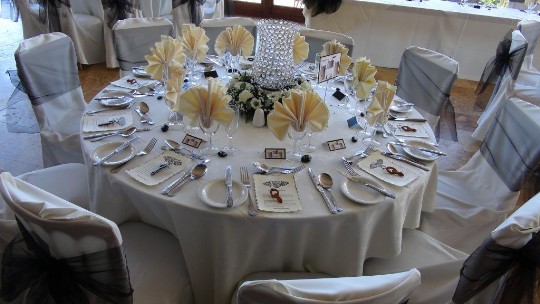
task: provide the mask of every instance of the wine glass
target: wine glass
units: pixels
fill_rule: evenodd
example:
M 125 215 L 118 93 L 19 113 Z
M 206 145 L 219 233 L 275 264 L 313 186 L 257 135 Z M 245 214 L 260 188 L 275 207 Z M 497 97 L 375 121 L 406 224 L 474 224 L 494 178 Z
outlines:
M 205 118 L 201 117 L 200 116 L 199 123 L 200 128 L 204 134 L 208 136 L 208 142 L 206 146 L 201 149 L 201 154 L 205 156 L 209 156 L 217 154 L 218 150 L 218 148 L 214 146 L 212 140 L 213 136 L 217 131 L 219 127 L 219 123 L 212 119 L 207 123 L 205 123 Z
M 225 80 L 229 80 L 232 78 L 232 74 L 233 56 L 229 50 L 227 50 L 222 56 L 221 60 L 225 68 L 226 72 L 226 73 L 222 78 Z
M 308 138 L 308 142 L 304 144 L 300 147 L 300 150 L 307 153 L 311 153 L 315 151 L 316 149 L 315 145 L 312 144 L 312 139 L 313 131 L 310 129 L 308 129 L 306 134 Z
M 194 82 L 200 79 L 196 76 L 196 72 L 195 70 L 198 62 L 196 58 L 193 58 L 187 57 L 185 63 L 187 82 L 186 84 L 187 88 L 191 87 L 196 83 Z
M 288 130 L 288 134 L 289 138 L 293 141 L 293 150 L 287 153 L 287 160 L 294 161 L 300 161 L 302 155 L 298 150 L 298 145 L 300 141 L 306 134 L 306 128 L 299 130 L 298 126 L 297 125 L 295 129 L 291 123 Z
M 363 142 L 366 146 L 377 147 L 380 145 L 380 141 L 379 143 L 375 138 L 376 133 L 377 135 L 377 131 L 383 129 L 383 125 L 381 124 L 380 119 L 375 120 L 372 125 L 371 125 L 368 120 L 368 125 L 370 125 L 371 130 L 371 136 L 363 139 Z
M 184 127 L 183 119 L 183 115 L 173 109 L 173 108 L 175 104 L 169 100 L 165 100 L 165 102 L 169 110 L 167 125 L 168 125 L 170 130 L 182 130 Z
M 237 155 L 239 152 L 239 148 L 233 145 L 233 138 L 238 129 L 239 125 L 239 117 L 240 115 L 239 110 L 239 106 L 237 105 L 230 105 L 234 112 L 233 118 L 230 123 L 226 126 L 225 131 L 229 140 L 228 145 L 223 148 L 223 150 L 229 154 L 233 155 Z

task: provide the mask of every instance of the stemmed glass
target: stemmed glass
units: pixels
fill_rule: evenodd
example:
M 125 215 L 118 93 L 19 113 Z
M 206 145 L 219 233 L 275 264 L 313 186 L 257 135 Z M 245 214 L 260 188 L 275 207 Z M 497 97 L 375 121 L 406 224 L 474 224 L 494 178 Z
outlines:
M 306 134 L 308 138 L 308 142 L 304 144 L 300 147 L 300 150 L 307 153 L 311 153 L 315 151 L 316 149 L 315 145 L 312 144 L 312 139 L 313 131 L 310 129 L 308 129 Z
M 300 141 L 306 134 L 306 128 L 305 128 L 301 130 L 300 131 L 298 126 L 296 126 L 296 129 L 291 123 L 288 130 L 288 134 L 289 138 L 293 141 L 293 150 L 287 153 L 287 160 L 294 161 L 298 161 L 301 159 L 302 155 L 298 150 L 298 145 Z
M 186 72 L 186 76 L 188 80 L 188 81 L 186 85 L 188 88 L 193 86 L 196 83 L 194 82 L 200 79 L 196 76 L 196 72 L 195 70 L 198 62 L 196 58 L 193 58 L 187 57 L 185 62 Z
M 209 156 L 217 154 L 218 150 L 218 148 L 214 146 L 212 140 L 213 136 L 217 131 L 219 127 L 219 123 L 212 119 L 207 123 L 204 122 L 205 119 L 201 116 L 199 120 L 199 125 L 203 133 L 208 136 L 208 143 L 205 147 L 201 149 L 201 154 L 205 156 Z
M 230 80 L 232 77 L 232 70 L 233 60 L 234 62 L 233 56 L 229 50 L 227 50 L 222 56 L 221 60 L 226 70 L 226 76 L 225 74 L 222 78 L 225 80 Z
M 230 123 L 226 126 L 225 131 L 229 140 L 228 145 L 223 148 L 223 150 L 229 154 L 233 155 L 237 155 L 239 152 L 239 148 L 233 145 L 233 138 L 238 129 L 239 125 L 239 117 L 240 115 L 239 110 L 239 106 L 237 105 L 230 105 L 234 112 L 234 114 L 233 118 Z
M 345 87 L 345 91 L 349 102 L 347 108 L 348 112 L 356 117 L 357 123 L 360 128 L 356 133 L 359 136 L 363 138 L 371 136 L 371 133 L 368 132 L 367 129 L 368 124 L 365 115 L 366 103 L 366 99 L 358 99 L 356 94 L 355 81 L 353 75 L 346 75 L 344 83 Z
M 183 119 L 183 115 L 173 109 L 173 108 L 175 104 L 174 103 L 167 100 L 166 99 L 166 104 L 169 109 L 169 112 L 167 124 L 169 126 L 170 130 L 180 130 L 185 127 L 184 126 Z
M 383 125 L 387 122 L 382 122 L 380 121 L 384 118 L 381 117 L 372 124 L 374 125 L 370 125 L 371 127 L 371 136 L 363 139 L 363 142 L 366 146 L 377 147 L 380 145 L 380 141 L 379 143 L 375 138 L 375 134 L 376 135 L 378 131 L 383 129 Z

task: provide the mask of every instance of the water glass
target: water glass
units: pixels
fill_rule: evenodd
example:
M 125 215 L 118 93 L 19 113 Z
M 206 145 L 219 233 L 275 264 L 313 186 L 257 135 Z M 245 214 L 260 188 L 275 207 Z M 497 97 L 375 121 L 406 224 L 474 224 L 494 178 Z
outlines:
M 231 105 L 232 110 L 233 108 L 234 113 L 233 118 L 230 123 L 226 126 L 225 131 L 229 140 L 228 145 L 223 148 L 224 151 L 231 155 L 237 155 L 239 152 L 239 148 L 234 145 L 233 142 L 233 138 L 238 129 L 239 125 L 239 118 L 240 116 L 239 109 L 238 105 Z
M 219 123 L 212 119 L 206 127 L 204 123 L 203 122 L 202 116 L 200 120 L 199 119 L 199 124 L 202 131 L 208 138 L 208 142 L 206 146 L 201 149 L 201 154 L 205 156 L 209 156 L 217 154 L 218 150 L 218 148 L 214 146 L 212 140 L 213 136 L 217 131 L 219 127 Z
M 291 125 L 288 130 L 288 136 L 293 142 L 293 150 L 289 152 L 287 152 L 287 160 L 294 161 L 300 161 L 302 155 L 298 150 L 298 145 L 300 141 L 306 134 L 306 129 L 304 128 L 303 130 L 299 131 L 295 130 Z

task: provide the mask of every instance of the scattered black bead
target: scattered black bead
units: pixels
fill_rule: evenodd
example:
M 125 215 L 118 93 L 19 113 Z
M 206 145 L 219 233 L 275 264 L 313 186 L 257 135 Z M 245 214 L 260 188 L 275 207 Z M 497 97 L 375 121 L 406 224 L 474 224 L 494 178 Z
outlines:
M 161 129 L 163 132 L 167 132 L 169 130 L 169 126 L 167 124 L 163 124 L 165 125 L 162 125 Z
M 158 101 L 159 100 L 163 99 L 163 97 L 164 96 L 160 95 L 158 96 L 157 97 Z
M 303 163 L 307 163 L 311 161 L 311 156 L 306 154 L 307 155 L 303 155 L 301 158 L 301 162 Z
M 355 143 L 358 141 L 357 137 L 353 136 L 351 139 L 352 142 Z
M 227 156 L 227 153 L 224 151 L 220 151 L 217 153 L 219 157 L 223 157 L 222 158 Z

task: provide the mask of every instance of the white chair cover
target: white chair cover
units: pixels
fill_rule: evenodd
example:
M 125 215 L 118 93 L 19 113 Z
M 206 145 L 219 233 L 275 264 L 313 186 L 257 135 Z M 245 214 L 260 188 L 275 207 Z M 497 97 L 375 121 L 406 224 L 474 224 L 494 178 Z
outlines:
M 59 259 L 68 259 L 68 264 L 76 258 L 86 261 L 82 268 L 93 265 L 92 254 L 100 254 L 105 250 L 107 255 L 98 261 L 105 264 L 107 269 L 121 270 L 123 283 L 122 296 L 117 303 L 132 303 L 129 293 L 130 287 L 134 287 L 133 302 L 138 303 L 192 303 L 191 289 L 189 279 L 186 274 L 185 263 L 181 248 L 178 242 L 170 233 L 141 223 L 127 223 L 119 227 L 110 221 L 10 175 L 8 172 L 0 174 L 0 193 L 9 206 L 13 209 L 21 223 L 34 239 L 44 241 L 52 257 Z M 64 169 L 63 174 L 69 174 L 70 168 L 64 166 L 57 171 L 35 172 L 36 175 L 43 174 L 39 179 L 52 178 Z M 90 297 L 90 303 L 103 303 L 103 299 Z M 116 257 L 116 260 L 107 260 L 108 256 Z M 115 279 L 112 283 L 119 284 Z M 128 298 L 124 295 L 128 291 Z M 93 269 L 89 269 L 91 274 Z
M 528 43 L 527 51 L 521 69 L 520 73 L 524 70 L 538 72 L 533 66 L 533 58 L 536 48 L 540 34 L 540 22 L 537 20 L 522 20 L 517 25 L 518 29 L 522 34 Z M 515 83 L 520 83 L 519 78 Z
M 240 286 L 238 292 L 237 303 L 243 304 L 300 303 L 304 304 L 331 303 L 356 303 L 361 304 L 404 303 L 412 292 L 420 285 L 420 273 L 415 268 L 405 272 L 384 275 L 353 277 L 306 279 L 282 280 L 274 279 L 247 281 Z
M 449 57 L 434 51 L 419 47 L 411 46 L 404 51 L 401 59 L 396 82 L 397 90 L 396 95 L 411 103 L 415 103 L 415 108 L 427 119 L 429 124 L 434 131 L 444 107 L 449 101 L 450 93 L 458 72 L 458 62 Z
M 341 43 L 349 49 L 349 53 L 350 57 L 353 53 L 354 47 L 354 40 L 349 36 L 339 33 L 313 29 L 308 28 L 304 28 L 300 30 L 300 35 L 305 36 L 305 40 L 309 45 L 309 49 L 308 58 L 305 60 L 308 62 L 314 62 L 315 60 L 316 54 L 321 52 L 323 44 L 329 41 L 334 40 Z
M 173 36 L 173 26 L 171 22 L 165 18 L 161 17 L 159 18 L 131 18 L 118 21 L 113 28 L 113 35 L 117 58 L 120 68 L 120 78 L 132 73 L 132 68 L 137 66 L 146 65 L 146 60 L 144 56 L 150 54 L 150 49 L 157 42 L 161 40 L 161 35 Z
M 514 89 L 514 95 L 515 97 L 528 102 L 537 106 L 540 106 L 540 87 L 536 86 L 527 86 L 523 85 L 515 84 Z M 537 78 L 539 82 L 540 80 L 540 73 Z M 522 74 L 520 71 L 520 75 Z
M 15 54 L 18 72 L 23 87 L 28 95 L 40 127 L 41 142 L 44 167 L 65 163 L 83 163 L 80 139 L 80 122 L 86 105 L 80 85 L 75 53 L 71 39 L 63 33 L 50 33 L 31 38 L 21 42 Z
M 498 111 L 503 105 L 504 102 L 513 96 L 514 92 L 514 85 L 515 81 L 512 77 L 512 72 L 508 68 L 502 77 L 498 82 L 495 88 L 494 94 L 491 97 L 484 111 L 478 120 L 478 126 L 471 135 L 474 138 L 479 141 L 482 141 L 485 137 L 490 126 Z M 512 31 L 512 40 L 509 52 L 511 52 L 527 44 L 526 40 L 519 30 Z M 519 71 L 522 67 L 515 67 Z
M 527 295 L 526 288 L 535 288 L 537 278 L 534 274 L 538 270 L 539 242 L 538 233 L 540 229 L 540 194 L 537 194 L 516 211 L 495 229 L 491 233 L 477 250 L 467 259 L 462 270 L 462 275 L 454 296 L 455 303 L 524 303 L 520 298 Z M 505 290 L 510 291 L 510 295 L 503 296 Z
M 538 134 L 540 130 L 540 108 L 518 99 L 512 99 L 507 101 L 499 113 L 479 151 L 461 168 L 455 171 L 440 171 L 437 187 L 437 195 L 434 213 L 424 213 L 420 229 L 428 234 L 450 246 L 465 252 L 470 253 L 478 247 L 489 233 L 504 220 L 508 212 L 512 210 L 519 196 L 519 190 L 523 184 L 534 171 L 540 160 L 540 138 Z
M 26 39 L 50 32 L 48 26 L 46 22 L 40 22 L 39 11 L 39 5 L 35 3 L 31 3 L 30 0 L 14 0 L 20 15 L 22 24 L 23 34 L 24 39 Z
M 372 258 L 367 260 L 364 265 L 364 274 L 365 276 L 386 274 L 400 272 L 413 268 L 417 268 L 420 273 L 422 278 L 422 282 L 418 288 L 411 293 L 409 303 L 422 304 L 440 304 L 451 303 L 451 298 L 459 279 L 460 269 L 464 261 L 469 256 L 432 238 L 428 235 L 418 230 L 404 229 L 403 234 L 401 253 L 396 258 Z
M 254 20 L 250 18 L 244 17 L 222 17 L 224 18 L 204 19 L 200 22 L 200 27 L 205 29 L 206 36 L 210 39 L 208 43 L 209 49 L 207 53 L 210 55 L 217 55 L 213 46 L 218 35 L 228 27 L 231 27 L 235 25 L 240 25 L 247 29 L 256 38 L 256 24 Z M 220 3 L 224 2 L 226 0 L 221 0 Z

